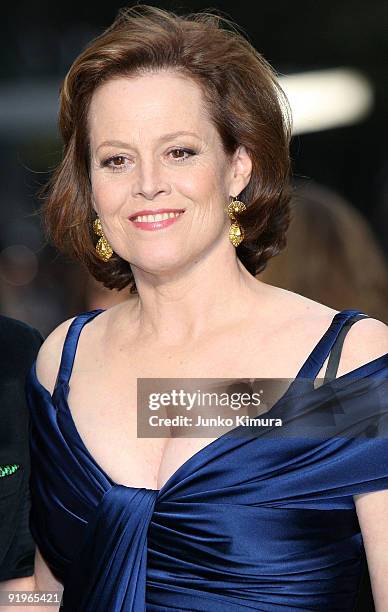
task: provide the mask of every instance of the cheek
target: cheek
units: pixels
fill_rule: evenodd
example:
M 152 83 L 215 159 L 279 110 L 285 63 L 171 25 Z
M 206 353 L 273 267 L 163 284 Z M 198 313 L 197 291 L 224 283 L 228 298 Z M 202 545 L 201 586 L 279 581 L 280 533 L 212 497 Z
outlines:
M 114 213 L 125 202 L 128 197 L 128 183 L 123 180 L 121 182 L 119 176 L 117 181 L 108 181 L 97 178 L 92 181 L 92 188 L 94 200 L 96 204 L 97 209 L 104 214 Z
M 216 202 L 225 199 L 224 193 L 225 189 L 223 181 L 223 175 L 219 168 L 211 164 L 206 164 L 193 169 L 179 180 L 180 191 L 185 192 L 198 204 L 208 204 L 212 202 Z

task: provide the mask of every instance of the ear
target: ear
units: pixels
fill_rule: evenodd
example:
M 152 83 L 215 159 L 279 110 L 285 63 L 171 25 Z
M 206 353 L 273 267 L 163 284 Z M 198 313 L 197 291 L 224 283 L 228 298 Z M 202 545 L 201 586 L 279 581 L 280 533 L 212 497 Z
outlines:
M 248 185 L 252 172 L 252 161 L 249 155 L 248 151 L 244 145 L 240 145 L 233 154 L 232 167 L 232 175 L 229 192 L 231 196 L 237 196 Z

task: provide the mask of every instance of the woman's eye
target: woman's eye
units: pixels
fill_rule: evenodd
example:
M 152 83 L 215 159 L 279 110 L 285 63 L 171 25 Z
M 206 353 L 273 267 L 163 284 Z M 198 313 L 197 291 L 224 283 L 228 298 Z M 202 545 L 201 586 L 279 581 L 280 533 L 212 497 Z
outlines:
M 109 167 L 110 168 L 114 171 L 120 171 L 124 169 L 125 167 L 126 158 L 125 157 L 121 155 L 117 155 L 110 158 L 104 161 L 102 165 L 105 167 Z
M 173 156 L 174 160 L 180 162 L 180 161 L 184 161 L 188 159 L 188 157 L 184 157 L 185 152 L 189 156 L 195 155 L 195 151 L 188 149 L 180 148 L 176 148 L 172 150 L 171 149 L 170 153 L 178 153 L 178 157 Z

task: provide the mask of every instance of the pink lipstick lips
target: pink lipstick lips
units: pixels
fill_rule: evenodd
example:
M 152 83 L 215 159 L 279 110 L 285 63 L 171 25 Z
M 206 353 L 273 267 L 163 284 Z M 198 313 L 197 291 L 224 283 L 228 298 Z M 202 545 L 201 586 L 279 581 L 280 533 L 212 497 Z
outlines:
M 157 210 L 143 210 L 130 216 L 129 219 L 134 226 L 140 229 L 148 231 L 155 231 L 169 226 L 176 222 L 181 217 L 184 212 L 184 209 L 159 209 Z

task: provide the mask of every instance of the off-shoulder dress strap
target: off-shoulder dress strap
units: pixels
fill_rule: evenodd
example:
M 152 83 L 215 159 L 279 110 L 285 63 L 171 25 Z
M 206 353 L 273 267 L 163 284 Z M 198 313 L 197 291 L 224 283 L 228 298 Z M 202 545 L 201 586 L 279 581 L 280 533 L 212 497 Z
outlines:
M 358 310 L 352 309 L 347 309 L 336 313 L 331 324 L 314 348 L 299 371 L 296 378 L 300 379 L 304 378 L 314 380 L 317 376 L 325 362 L 345 326 L 357 316 L 358 318 L 368 318 L 368 315 Z M 332 371 L 332 366 L 331 364 L 329 375 Z M 335 353 L 332 362 L 335 362 Z M 340 351 L 341 345 L 338 346 Z M 342 343 L 344 338 L 343 334 Z
M 345 337 L 352 325 L 357 321 L 361 319 L 368 318 L 368 316 L 362 313 L 354 316 L 346 320 L 338 335 L 332 348 L 330 354 L 324 378 L 323 383 L 324 384 L 335 379 L 337 374 L 340 359 L 343 345 Z
M 85 324 L 92 320 L 96 316 L 102 312 L 104 312 L 104 309 L 95 309 L 78 315 L 74 318 L 69 327 L 64 341 L 60 363 L 55 388 L 60 384 L 66 384 L 69 382 L 73 367 L 78 342 L 81 331 Z

